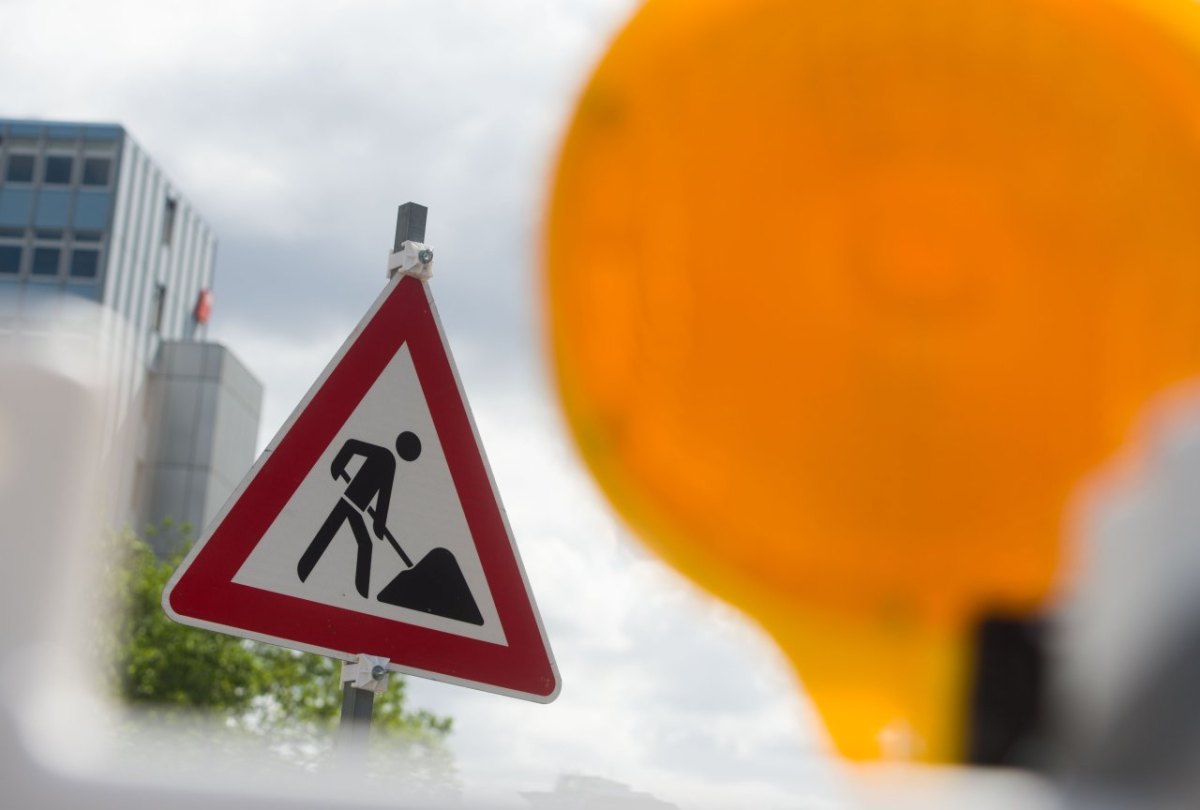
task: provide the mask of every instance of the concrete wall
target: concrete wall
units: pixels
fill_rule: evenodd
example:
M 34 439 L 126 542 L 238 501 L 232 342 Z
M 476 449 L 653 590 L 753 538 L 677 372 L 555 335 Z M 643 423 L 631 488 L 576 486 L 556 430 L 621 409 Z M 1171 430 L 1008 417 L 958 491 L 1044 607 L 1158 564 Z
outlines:
M 184 539 L 195 539 L 215 516 L 254 461 L 263 387 L 232 353 L 219 344 L 178 341 L 162 341 L 149 387 L 149 412 L 157 427 L 150 432 L 158 439 L 148 450 L 146 475 L 147 489 L 141 525 L 158 527 L 168 518 L 174 525 L 164 531 L 161 527 L 149 539 L 160 555 L 170 552 Z

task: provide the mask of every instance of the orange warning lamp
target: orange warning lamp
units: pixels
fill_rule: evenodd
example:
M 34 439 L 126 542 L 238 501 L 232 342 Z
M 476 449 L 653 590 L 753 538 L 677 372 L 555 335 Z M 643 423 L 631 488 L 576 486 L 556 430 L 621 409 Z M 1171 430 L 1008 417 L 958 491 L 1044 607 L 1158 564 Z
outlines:
M 985 610 L 1033 611 L 1046 602 L 1060 574 L 1062 520 L 1073 486 L 1119 446 L 1146 398 L 1200 370 L 1200 19 L 1191 0 L 866 0 L 849 4 L 776 0 L 649 0 L 611 46 L 580 100 L 557 167 L 547 229 L 548 309 L 558 387 L 574 435 L 604 491 L 645 538 L 679 569 L 757 617 L 784 647 L 843 754 L 867 760 L 897 749 L 930 761 L 960 758 L 969 630 Z

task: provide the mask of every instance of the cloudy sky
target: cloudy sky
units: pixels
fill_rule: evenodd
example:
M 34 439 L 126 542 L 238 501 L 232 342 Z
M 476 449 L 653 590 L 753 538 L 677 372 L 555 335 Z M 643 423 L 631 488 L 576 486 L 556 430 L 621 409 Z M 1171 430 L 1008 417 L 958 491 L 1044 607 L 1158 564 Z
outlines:
M 467 794 L 521 806 L 515 790 L 546 790 L 562 771 L 605 776 L 684 806 L 822 807 L 840 804 L 841 781 L 808 706 L 768 640 L 732 610 L 698 594 L 636 545 L 597 494 L 565 437 L 545 373 L 537 293 L 538 232 L 558 138 L 587 72 L 634 5 L 634 0 L 424 0 L 412 2 L 67 2 L 63 0 L 0 0 L 0 66 L 4 116 L 119 122 L 154 156 L 214 227 L 220 240 L 212 337 L 225 343 L 265 382 L 261 445 L 273 434 L 381 289 L 397 204 L 412 199 L 431 207 L 427 240 L 436 250 L 435 296 L 556 654 L 565 689 L 557 702 L 545 707 L 429 682 L 412 682 L 414 703 L 455 717 L 454 752 Z

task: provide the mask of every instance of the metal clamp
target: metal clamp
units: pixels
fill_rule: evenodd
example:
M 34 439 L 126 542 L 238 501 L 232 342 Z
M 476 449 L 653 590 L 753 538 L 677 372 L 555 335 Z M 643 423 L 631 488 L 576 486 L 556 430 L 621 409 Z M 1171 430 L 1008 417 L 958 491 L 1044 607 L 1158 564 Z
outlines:
M 411 241 L 404 241 L 398 250 L 390 253 L 387 262 L 387 276 L 390 280 L 397 272 L 415 277 L 423 281 L 428 280 L 432 274 L 433 250 L 423 243 Z
M 342 665 L 341 681 L 344 685 L 348 683 L 355 688 L 381 694 L 386 691 L 388 684 L 389 666 L 389 659 L 360 653 L 353 661 L 344 661 Z

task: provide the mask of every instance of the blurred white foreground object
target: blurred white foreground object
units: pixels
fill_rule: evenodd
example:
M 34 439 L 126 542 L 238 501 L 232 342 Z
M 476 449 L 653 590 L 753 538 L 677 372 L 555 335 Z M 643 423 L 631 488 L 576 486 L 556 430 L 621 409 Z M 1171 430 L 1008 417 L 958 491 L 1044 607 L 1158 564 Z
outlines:
M 0 323 L 0 536 L 6 556 L 1 571 L 0 606 L 6 619 L 0 626 L 0 655 L 14 662 L 38 648 L 39 676 L 32 678 L 27 670 L 20 680 L 48 687 L 62 673 L 75 682 L 87 663 L 76 656 L 89 642 L 81 634 L 88 590 L 102 527 L 113 510 L 112 498 L 128 495 L 108 488 L 116 477 L 105 473 L 126 463 L 125 443 L 117 430 L 108 429 L 114 419 L 115 393 L 111 386 L 112 348 L 129 336 L 111 312 L 81 299 L 64 298 Z M 64 659 L 51 665 L 49 645 Z
M 6 556 L 0 572 L 0 746 L 0 806 L 47 809 L 87 807 L 91 810 L 229 808 L 340 808 L 397 806 L 397 793 L 374 780 L 333 769 L 318 776 L 287 770 L 254 755 L 218 763 L 199 724 L 189 736 L 174 737 L 132 728 L 111 705 L 103 701 L 86 622 L 96 620 L 92 599 L 98 551 L 111 511 L 108 470 L 124 462 L 122 434 L 111 429 L 112 382 L 109 350 L 129 337 L 107 310 L 81 301 L 55 305 L 55 310 L 0 325 L 0 537 Z
M 903 765 L 893 764 L 873 764 L 854 767 L 855 775 L 852 785 L 861 810 L 959 810 L 966 807 L 972 810 L 1057 810 L 1060 806 L 1056 792 L 1047 781 L 1031 773 L 1017 769 Z

